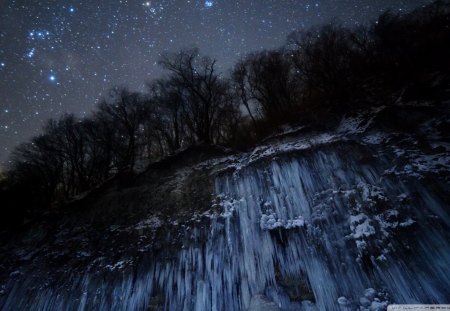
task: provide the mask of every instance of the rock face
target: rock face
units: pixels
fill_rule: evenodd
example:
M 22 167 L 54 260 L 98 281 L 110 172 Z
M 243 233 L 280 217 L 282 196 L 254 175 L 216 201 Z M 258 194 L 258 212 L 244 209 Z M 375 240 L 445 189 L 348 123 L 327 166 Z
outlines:
M 1 251 L 9 254 L 3 266 L 0 300 L 1 310 L 384 310 L 389 303 L 450 303 L 450 200 L 449 173 L 450 159 L 448 131 L 449 113 L 435 112 L 433 117 L 418 118 L 414 133 L 377 125 L 377 116 L 396 112 L 381 108 L 366 115 L 343 120 L 336 132 L 282 136 L 250 153 L 216 156 L 200 162 L 148 170 L 129 186 L 111 186 L 80 202 L 91 208 L 60 216 L 49 225 L 34 226 L 25 234 L 3 244 Z

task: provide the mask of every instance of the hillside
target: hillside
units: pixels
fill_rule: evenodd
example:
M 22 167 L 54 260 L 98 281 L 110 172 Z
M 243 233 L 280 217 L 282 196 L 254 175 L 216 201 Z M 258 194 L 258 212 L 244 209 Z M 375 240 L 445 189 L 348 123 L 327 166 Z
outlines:
M 450 151 L 448 102 L 400 102 L 396 105 L 378 108 L 343 118 L 336 130 L 324 132 L 311 132 L 301 128 L 288 130 L 245 153 L 201 145 L 192 147 L 153 165 L 139 175 L 116 177 L 72 203 L 63 211 L 50 213 L 44 222 L 33 224 L 23 233 L 2 241 L 1 289 L 0 306 L 2 310 L 82 309 L 109 310 L 195 310 L 215 309 L 220 310 L 334 310 L 384 310 L 388 303 L 448 303 L 450 279 L 449 262 L 450 193 L 449 182 Z

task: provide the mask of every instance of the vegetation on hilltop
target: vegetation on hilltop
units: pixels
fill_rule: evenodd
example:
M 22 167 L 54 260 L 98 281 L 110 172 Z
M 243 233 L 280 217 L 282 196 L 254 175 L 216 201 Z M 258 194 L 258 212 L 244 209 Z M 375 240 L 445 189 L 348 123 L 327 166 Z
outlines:
M 351 29 L 336 25 L 327 25 L 307 31 L 294 32 L 288 36 L 287 43 L 278 49 L 252 53 L 239 60 L 228 77 L 219 73 L 214 59 L 200 55 L 196 49 L 164 54 L 159 61 L 167 73 L 163 78 L 148 82 L 148 91 L 143 93 L 132 92 L 122 87 L 113 88 L 109 96 L 102 100 L 90 117 L 80 119 L 73 115 L 66 115 L 56 120 L 49 120 L 40 135 L 21 145 L 14 151 L 6 177 L 0 180 L 0 193 L 3 210 L 3 226 L 23 223 L 24 219 L 41 215 L 44 211 L 91 189 L 117 174 L 132 174 L 139 166 L 162 158 L 194 143 L 218 144 L 242 150 L 252 146 L 284 125 L 306 125 L 314 129 L 332 128 L 344 114 L 375 106 L 393 104 L 401 94 L 403 100 L 439 100 L 445 97 L 445 87 L 450 83 L 450 2 L 438 1 L 404 16 L 386 12 L 368 26 Z

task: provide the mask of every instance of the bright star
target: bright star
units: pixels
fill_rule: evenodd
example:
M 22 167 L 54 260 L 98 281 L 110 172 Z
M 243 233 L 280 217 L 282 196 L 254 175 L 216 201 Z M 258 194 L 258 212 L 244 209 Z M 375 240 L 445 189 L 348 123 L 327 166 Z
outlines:
M 37 49 L 33 48 L 29 50 L 27 54 L 28 59 L 29 58 L 33 58 L 34 54 L 35 56 L 35 50 Z
M 70 7 L 69 10 L 69 12 L 73 13 L 74 11 L 75 13 L 75 9 L 72 7 Z
M 49 78 L 50 81 L 54 82 L 56 80 L 56 76 L 54 75 L 50 75 Z
M 205 1 L 204 6 L 207 8 L 211 8 L 214 4 L 214 2 L 212 1 Z

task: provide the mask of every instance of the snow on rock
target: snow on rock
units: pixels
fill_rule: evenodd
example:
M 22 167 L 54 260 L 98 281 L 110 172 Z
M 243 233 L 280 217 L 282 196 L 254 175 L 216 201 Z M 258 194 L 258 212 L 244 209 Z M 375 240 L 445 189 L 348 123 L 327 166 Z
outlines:
M 338 298 L 337 301 L 340 305 L 346 306 L 350 304 L 350 303 L 346 297 L 342 296 Z
M 210 217 L 211 218 L 221 217 L 222 218 L 231 218 L 236 211 L 236 209 L 239 205 L 239 201 L 235 199 L 231 198 L 226 195 L 222 194 L 220 194 L 216 196 L 216 197 L 212 202 L 212 211 L 207 211 L 207 213 Z
M 357 117 L 344 118 L 341 122 L 337 129 L 337 132 L 340 133 L 351 134 L 355 134 L 360 133 L 364 131 L 366 127 L 362 124 L 365 123 L 365 119 L 361 116 L 359 116 Z
M 163 222 L 156 216 L 152 216 L 149 218 L 141 221 L 133 227 L 136 230 L 155 230 L 157 229 L 163 225 Z
M 383 302 L 376 301 L 372 301 L 372 302 L 369 308 L 367 309 L 370 311 L 382 311 L 386 310 L 389 304 L 389 303 L 385 301 Z
M 378 145 L 385 142 L 389 140 L 389 135 L 385 133 L 380 132 L 376 132 L 364 136 L 361 138 L 362 142 L 363 142 L 369 145 Z
M 375 259 L 380 262 L 384 262 L 388 260 L 387 259 L 385 255 L 383 254 L 382 254 Z
M 384 172 L 385 175 L 393 174 L 399 176 L 418 178 L 423 178 L 428 174 L 446 174 L 450 169 L 450 153 L 447 151 L 439 153 L 427 154 L 417 148 L 409 148 L 405 150 L 403 147 L 394 145 L 390 147 L 397 156 L 405 158 L 401 165 L 395 165 Z M 418 143 L 414 141 L 412 141 L 413 145 Z
M 20 276 L 22 274 L 21 271 L 17 270 L 12 272 L 9 274 L 9 277 L 13 278 L 14 277 Z
M 90 257 L 91 255 L 91 253 L 89 252 L 84 251 L 80 251 L 77 253 L 77 257 L 81 258 L 82 257 Z
M 367 288 L 364 292 L 364 295 L 367 299 L 372 300 L 374 299 L 377 293 L 375 289 L 371 288 Z
M 366 215 L 361 213 L 355 216 L 350 216 L 350 227 L 352 231 L 352 234 L 353 238 L 358 239 L 364 237 L 370 237 L 370 236 L 375 234 L 375 229 L 370 223 L 370 221 Z
M 369 184 L 363 182 L 359 182 L 357 186 L 358 191 L 361 193 L 363 201 L 366 202 L 382 201 L 386 201 L 387 200 L 382 189 L 379 187 Z
M 377 292 L 374 288 L 369 288 L 364 291 L 364 296 L 359 298 L 360 311 L 384 311 L 390 303 L 389 296 L 388 294 L 382 291 Z
M 293 219 L 284 220 L 276 218 L 275 214 L 262 214 L 261 217 L 260 222 L 260 226 L 262 230 L 271 230 L 280 228 L 289 229 L 304 227 L 305 223 L 304 219 L 300 216 L 297 217 Z
M 402 227 L 407 227 L 411 226 L 415 223 L 417 222 L 413 220 L 414 219 L 409 218 L 405 221 L 400 223 L 399 226 Z
M 111 265 L 105 265 L 105 267 L 104 268 L 109 270 L 112 271 L 117 270 L 121 270 L 125 269 L 125 268 L 133 263 L 133 261 L 131 260 L 121 260 Z

